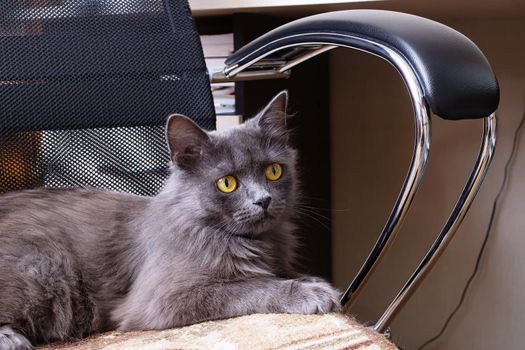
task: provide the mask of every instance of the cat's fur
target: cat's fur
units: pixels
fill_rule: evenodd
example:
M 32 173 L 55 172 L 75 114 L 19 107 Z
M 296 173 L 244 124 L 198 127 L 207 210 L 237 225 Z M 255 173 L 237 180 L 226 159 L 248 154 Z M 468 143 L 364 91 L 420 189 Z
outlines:
M 297 198 L 296 152 L 289 146 L 285 120 L 287 93 L 277 95 L 259 115 L 241 126 L 222 132 L 205 132 L 183 116 L 171 116 L 167 128 L 167 138 L 173 161 L 171 174 L 160 194 L 152 198 L 95 190 L 33 190 L 0 195 L 0 349 L 30 349 L 31 343 L 80 338 L 92 333 L 112 329 L 128 330 L 165 328 L 253 313 L 325 313 L 338 308 L 338 292 L 320 278 L 298 276 L 293 269 L 295 239 L 292 221 Z M 240 187 L 233 193 L 226 194 L 216 190 L 215 181 L 225 175 L 235 175 Z M 264 176 L 265 167 L 275 162 L 282 164 L 284 171 L 281 180 L 270 182 Z M 269 207 L 264 210 L 259 202 L 271 196 Z

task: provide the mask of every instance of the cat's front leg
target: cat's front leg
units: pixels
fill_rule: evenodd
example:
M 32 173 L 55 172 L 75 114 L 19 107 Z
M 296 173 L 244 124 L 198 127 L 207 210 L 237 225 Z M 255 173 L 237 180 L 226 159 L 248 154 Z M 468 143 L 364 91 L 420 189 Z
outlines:
M 283 299 L 279 306 L 282 310 L 282 312 L 304 314 L 320 314 L 341 310 L 340 300 L 341 293 L 321 278 L 308 276 L 303 276 L 292 280 L 287 280 L 285 283 L 289 284 L 289 297 Z
M 310 277 L 302 277 L 297 279 L 257 278 L 241 281 L 233 281 L 217 283 L 209 282 L 170 292 L 157 289 L 155 295 L 150 297 L 147 302 L 138 303 L 134 302 L 132 308 L 127 307 L 125 313 L 121 313 L 120 330 L 153 329 L 161 329 L 187 325 L 205 321 L 258 313 L 318 314 L 340 310 L 339 292 L 322 279 Z
M 320 278 L 308 277 L 302 277 L 295 279 L 275 279 L 269 278 L 213 284 L 204 288 L 208 296 L 215 295 L 211 300 L 202 300 L 202 315 L 206 315 L 205 319 L 216 319 L 258 313 L 320 314 L 340 310 L 339 297 L 340 293 L 329 284 Z M 215 305 L 220 306 L 214 310 Z

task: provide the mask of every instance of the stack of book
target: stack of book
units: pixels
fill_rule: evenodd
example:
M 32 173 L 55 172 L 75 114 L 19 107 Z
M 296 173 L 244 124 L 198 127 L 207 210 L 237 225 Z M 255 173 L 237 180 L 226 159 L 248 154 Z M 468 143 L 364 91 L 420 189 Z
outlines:
M 227 34 L 211 35 L 201 35 L 201 39 L 205 60 L 210 76 L 215 72 L 219 72 L 223 70 L 225 59 L 232 54 L 234 49 L 233 40 L 233 33 Z M 233 125 L 239 124 L 242 120 L 240 116 L 235 115 L 236 111 L 235 104 L 235 85 L 232 81 L 228 83 L 222 83 L 212 84 L 212 91 L 217 118 L 217 128 L 219 129 Z

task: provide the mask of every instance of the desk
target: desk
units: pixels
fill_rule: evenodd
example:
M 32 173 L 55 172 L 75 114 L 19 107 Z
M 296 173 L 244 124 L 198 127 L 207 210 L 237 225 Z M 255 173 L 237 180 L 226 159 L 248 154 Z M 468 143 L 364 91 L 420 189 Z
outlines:
M 525 16 L 525 8 L 523 0 L 441 0 L 437 1 L 421 0 L 331 0 L 319 1 L 295 0 L 189 0 L 190 6 L 195 17 L 209 16 L 228 15 L 235 13 L 248 12 L 252 13 L 282 15 L 293 17 L 298 17 L 316 13 L 339 10 L 368 8 L 373 9 L 382 9 L 406 12 L 428 17 L 453 19 L 510 17 L 515 18 Z

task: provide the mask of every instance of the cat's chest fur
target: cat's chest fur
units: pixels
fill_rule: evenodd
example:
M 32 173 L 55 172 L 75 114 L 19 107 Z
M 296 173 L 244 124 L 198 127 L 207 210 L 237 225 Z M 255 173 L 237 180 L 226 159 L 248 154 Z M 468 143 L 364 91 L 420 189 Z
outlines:
M 189 217 L 187 213 L 180 212 L 175 208 L 152 201 L 145 212 L 146 220 L 142 221 L 139 236 L 139 241 L 142 245 L 142 250 L 156 253 L 149 255 L 146 259 L 156 266 L 164 266 L 167 270 L 157 272 L 166 274 L 173 278 L 181 277 L 191 279 L 185 275 L 188 270 L 197 275 L 202 275 L 212 280 L 230 280 L 250 278 L 264 276 L 274 276 L 281 275 L 283 270 L 290 264 L 292 258 L 287 251 L 295 245 L 292 232 L 294 228 L 291 223 L 285 222 L 278 228 L 273 228 L 253 236 L 249 231 L 244 234 L 225 233 L 215 227 L 203 224 L 195 217 Z M 169 224 L 161 218 L 170 217 Z

